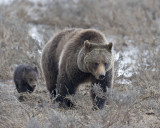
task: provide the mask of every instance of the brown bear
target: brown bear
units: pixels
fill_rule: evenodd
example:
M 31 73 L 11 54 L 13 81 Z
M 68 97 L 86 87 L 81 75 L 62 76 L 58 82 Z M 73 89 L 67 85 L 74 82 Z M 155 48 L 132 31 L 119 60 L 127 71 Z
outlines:
M 22 65 L 19 65 L 16 69 L 14 73 L 14 80 L 16 87 L 17 91 L 20 93 L 25 92 L 29 92 L 29 93 L 33 92 L 36 86 L 37 79 L 38 77 L 38 72 L 37 67 L 32 67 L 28 65 L 24 64 L 20 64 Z
M 92 85 L 97 83 L 101 88 L 104 93 L 108 90 L 106 87 L 111 88 L 113 83 L 113 73 L 114 67 L 112 51 L 112 43 L 108 43 L 105 37 L 101 32 L 94 29 L 79 29 L 73 28 L 75 29 L 68 29 L 64 30 L 59 33 L 48 42 L 45 46 L 42 53 L 41 61 L 41 65 L 42 69 L 46 82 L 47 88 L 51 94 L 55 96 L 57 91 L 58 95 L 55 99 L 64 107 L 70 107 L 74 106 L 70 100 L 65 97 L 68 95 L 76 94 L 75 93 L 79 85 L 87 80 L 91 81 Z M 106 99 L 107 98 L 97 96 L 91 88 L 91 94 L 93 101 L 94 108 L 103 109 Z

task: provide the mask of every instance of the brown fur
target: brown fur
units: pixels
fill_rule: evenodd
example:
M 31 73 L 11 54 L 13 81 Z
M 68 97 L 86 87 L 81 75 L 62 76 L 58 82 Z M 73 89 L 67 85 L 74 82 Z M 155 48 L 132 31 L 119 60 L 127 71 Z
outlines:
M 29 93 L 33 92 L 37 83 L 38 76 L 38 72 L 37 67 L 32 67 L 28 65 L 22 64 L 20 65 L 16 68 L 16 69 L 14 73 L 14 80 L 16 87 L 16 88 L 19 93 L 24 92 L 31 92 Z
M 55 95 L 55 88 L 61 96 L 57 98 L 57 101 L 60 101 L 63 105 L 68 107 L 73 105 L 70 101 L 64 97 L 69 94 L 74 94 L 78 86 L 89 78 L 93 85 L 94 83 L 101 84 L 104 92 L 106 92 L 106 87 L 112 88 L 113 74 L 113 66 L 114 66 L 111 49 L 112 49 L 112 43 L 108 44 L 108 43 L 104 35 L 100 32 L 96 30 L 92 29 L 67 29 L 59 33 L 51 40 L 47 43 L 43 50 L 41 61 L 42 68 L 48 90 Z M 105 100 L 101 99 L 102 98 L 97 99 L 94 93 L 92 91 L 92 96 L 94 104 L 99 108 L 103 108 Z M 104 78 L 100 78 L 101 75 Z
M 59 57 L 61 52 L 64 47 L 65 39 L 64 41 L 65 37 L 68 41 L 67 37 L 68 38 L 72 37 L 73 34 L 74 36 L 74 32 L 75 30 L 73 29 L 69 29 L 65 30 L 59 33 L 46 44 L 43 50 L 41 59 L 41 63 L 42 71 L 44 75 L 47 87 L 47 88 L 50 92 L 50 93 L 55 89 L 56 85 L 58 70 L 58 65 Z M 59 44 L 55 42 L 61 42 L 59 41 L 63 42 Z M 54 42 L 56 43 L 53 43 Z

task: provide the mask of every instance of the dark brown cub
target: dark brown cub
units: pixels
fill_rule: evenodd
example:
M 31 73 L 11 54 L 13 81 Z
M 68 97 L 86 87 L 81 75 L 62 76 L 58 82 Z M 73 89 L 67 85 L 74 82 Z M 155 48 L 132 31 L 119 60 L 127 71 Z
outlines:
M 14 73 L 14 80 L 16 87 L 16 88 L 19 93 L 24 92 L 29 92 L 29 93 L 33 92 L 36 86 L 37 78 L 38 80 L 38 72 L 37 67 L 32 67 L 28 65 L 24 64 L 20 64 L 22 65 L 19 65 L 16 69 Z

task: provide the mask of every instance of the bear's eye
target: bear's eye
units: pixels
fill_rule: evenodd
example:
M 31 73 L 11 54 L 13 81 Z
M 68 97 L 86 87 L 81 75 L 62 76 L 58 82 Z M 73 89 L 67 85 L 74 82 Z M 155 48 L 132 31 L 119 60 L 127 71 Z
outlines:
M 99 64 L 95 62 L 94 65 L 95 66 L 97 67 Z
M 28 80 L 33 81 L 33 79 L 31 78 Z
M 107 65 L 107 63 L 104 63 L 105 68 Z

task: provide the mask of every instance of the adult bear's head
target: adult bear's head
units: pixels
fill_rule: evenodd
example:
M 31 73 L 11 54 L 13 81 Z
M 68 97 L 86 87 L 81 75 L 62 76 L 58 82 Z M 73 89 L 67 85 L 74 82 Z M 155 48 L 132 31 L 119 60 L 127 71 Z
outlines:
M 107 71 L 111 69 L 112 65 L 112 43 L 106 44 L 98 44 L 90 42 L 87 39 L 84 43 L 84 46 L 82 51 L 80 52 L 83 52 L 83 56 L 80 57 L 82 57 L 81 62 L 81 63 L 77 65 L 79 66 L 81 71 L 86 72 L 88 72 L 92 74 L 95 78 L 99 80 L 103 80 L 105 77 Z M 82 65 L 84 66 L 81 66 Z

